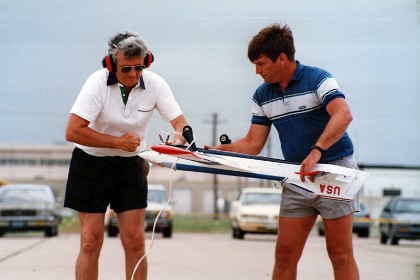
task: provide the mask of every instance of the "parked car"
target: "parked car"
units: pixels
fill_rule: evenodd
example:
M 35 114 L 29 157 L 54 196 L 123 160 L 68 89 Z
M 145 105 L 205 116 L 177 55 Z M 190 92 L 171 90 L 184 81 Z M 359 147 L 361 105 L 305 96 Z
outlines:
M 379 226 L 380 232 L 380 243 L 385 245 L 389 239 L 392 245 L 398 245 L 400 239 L 404 239 L 415 240 L 420 239 L 420 198 L 414 198 L 394 197 L 384 208 L 381 213 Z
M 357 234 L 359 238 L 368 238 L 370 235 L 370 229 L 372 221 L 370 215 L 370 213 L 363 202 L 361 202 L 360 207 L 360 211 L 353 214 L 353 233 Z M 316 225 L 319 236 L 324 236 L 325 234 L 324 224 L 322 219 L 323 218 L 319 217 L 316 223 Z
M 145 231 L 152 231 L 154 226 L 155 221 L 157 216 L 162 209 L 165 208 L 161 213 L 155 227 L 155 232 L 162 233 L 163 237 L 168 238 L 172 237 L 173 225 L 172 227 L 173 213 L 173 209 L 170 204 L 166 205 L 168 200 L 168 196 L 165 187 L 161 185 L 148 184 L 148 205 L 146 209 L 146 213 L 144 227 L 145 225 Z M 109 237 L 115 237 L 119 234 L 119 229 L 117 216 L 111 209 L 107 214 L 108 218 L 107 227 L 107 233 Z
M 236 239 L 243 239 L 246 233 L 273 234 L 277 234 L 278 228 L 278 220 L 280 208 L 281 194 L 280 190 L 273 188 L 244 188 L 239 195 L 238 200 L 232 202 L 231 209 L 229 215 L 232 228 L 232 236 Z
M 58 235 L 59 224 L 61 219 L 57 200 L 51 187 L 47 185 L 33 184 L 10 184 L 0 187 L 0 237 L 8 232 L 27 231 L 44 231 L 45 236 L 50 237 Z

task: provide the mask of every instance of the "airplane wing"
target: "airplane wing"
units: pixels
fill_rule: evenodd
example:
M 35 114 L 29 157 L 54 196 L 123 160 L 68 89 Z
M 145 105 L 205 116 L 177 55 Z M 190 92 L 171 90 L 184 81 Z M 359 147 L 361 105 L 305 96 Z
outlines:
M 150 148 L 160 154 L 164 154 L 196 162 L 212 165 L 224 165 L 228 166 L 233 169 L 245 170 L 249 171 L 246 166 L 239 161 L 234 161 L 230 160 L 225 157 L 219 155 L 213 154 L 213 155 L 203 152 L 206 150 L 199 149 L 202 151 L 192 151 L 177 147 L 165 145 L 157 145 Z
M 281 181 L 285 181 L 327 198 L 343 200 L 352 200 L 367 179 L 369 174 L 363 171 L 327 164 L 317 164 L 313 171 L 305 173 L 304 176 L 313 178 L 313 182 L 308 179 L 303 182 L 300 179 L 300 164 L 277 159 L 216 150 L 197 149 L 196 151 L 186 150 L 184 146 L 178 146 L 158 145 L 151 147 L 153 151 L 148 151 L 138 154 L 147 160 L 169 168 L 174 168 L 178 170 L 246 177 Z

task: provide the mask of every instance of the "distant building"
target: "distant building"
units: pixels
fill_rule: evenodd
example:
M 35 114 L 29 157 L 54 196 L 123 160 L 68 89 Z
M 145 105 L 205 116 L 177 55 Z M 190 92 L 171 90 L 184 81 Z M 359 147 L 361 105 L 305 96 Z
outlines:
M 8 145 L 2 144 L 0 147 L 0 178 L 7 181 L 38 180 L 66 180 L 72 151 L 74 146 L 70 144 L 58 145 L 24 145 L 12 144 Z

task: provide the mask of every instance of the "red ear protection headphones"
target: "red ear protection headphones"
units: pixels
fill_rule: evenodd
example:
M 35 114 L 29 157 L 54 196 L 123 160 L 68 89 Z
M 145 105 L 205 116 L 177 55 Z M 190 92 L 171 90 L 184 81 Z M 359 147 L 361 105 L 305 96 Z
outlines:
M 116 72 L 117 70 L 116 64 L 113 59 L 110 55 L 108 55 L 103 58 L 102 63 L 103 67 L 108 69 L 109 72 Z M 154 58 L 153 54 L 149 51 L 146 55 L 143 62 L 145 67 L 147 68 L 151 65 L 154 60 Z

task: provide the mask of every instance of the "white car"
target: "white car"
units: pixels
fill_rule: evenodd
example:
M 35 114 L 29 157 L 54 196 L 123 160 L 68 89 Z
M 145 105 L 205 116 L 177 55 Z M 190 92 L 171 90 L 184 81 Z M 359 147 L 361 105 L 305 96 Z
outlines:
M 233 238 L 238 239 L 243 239 L 246 233 L 277 234 L 278 228 L 278 221 L 280 208 L 281 194 L 281 190 L 274 188 L 244 188 L 240 194 L 238 200 L 232 202 L 231 210 L 229 215 L 232 227 Z

